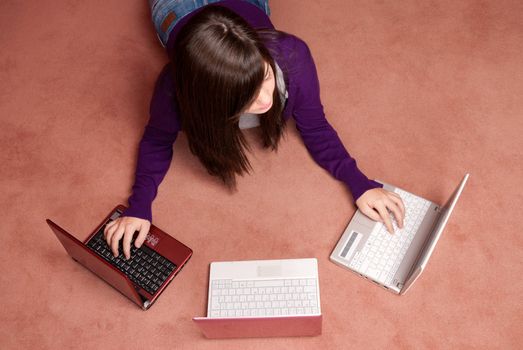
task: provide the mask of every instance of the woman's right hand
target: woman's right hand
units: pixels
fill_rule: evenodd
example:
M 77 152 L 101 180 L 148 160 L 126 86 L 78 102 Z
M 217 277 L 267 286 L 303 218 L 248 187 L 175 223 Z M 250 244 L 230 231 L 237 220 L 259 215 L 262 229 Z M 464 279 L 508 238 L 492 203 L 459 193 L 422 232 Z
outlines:
M 403 201 L 399 195 L 381 188 L 374 188 L 367 191 L 357 199 L 356 204 L 361 211 L 367 216 L 373 220 L 383 223 L 391 234 L 394 233 L 394 230 L 389 212 L 393 213 L 399 228 L 404 228 L 405 208 Z
M 120 217 L 107 224 L 104 230 L 104 237 L 116 258 L 119 254 L 118 249 L 120 240 L 123 236 L 123 252 L 127 260 L 130 258 L 131 242 L 136 231 L 139 231 L 138 235 L 134 243 L 135 247 L 138 248 L 142 245 L 146 238 L 150 228 L 151 223 L 147 220 L 134 217 Z

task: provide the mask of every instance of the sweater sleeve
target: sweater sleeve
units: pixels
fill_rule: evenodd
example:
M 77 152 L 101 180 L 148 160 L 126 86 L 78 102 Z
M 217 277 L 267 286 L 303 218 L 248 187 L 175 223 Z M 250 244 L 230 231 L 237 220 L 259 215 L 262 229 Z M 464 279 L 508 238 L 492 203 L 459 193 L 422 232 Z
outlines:
M 356 162 L 347 151 L 336 132 L 326 119 L 320 97 L 320 89 L 315 65 L 309 49 L 305 42 L 296 38 L 295 54 L 296 60 L 292 79 L 295 80 L 296 98 L 293 114 L 299 132 L 307 149 L 314 160 L 334 177 L 347 185 L 351 192 L 355 202 L 366 190 L 383 186 L 378 183 L 368 179 L 358 168 Z
M 139 145 L 138 158 L 132 194 L 128 200 L 129 206 L 121 216 L 132 216 L 152 221 L 152 203 L 156 196 L 158 188 L 169 168 L 173 154 L 172 148 L 180 128 L 176 112 L 173 93 L 174 91 L 170 65 L 166 65 L 160 74 L 156 84 L 150 107 L 150 118 Z

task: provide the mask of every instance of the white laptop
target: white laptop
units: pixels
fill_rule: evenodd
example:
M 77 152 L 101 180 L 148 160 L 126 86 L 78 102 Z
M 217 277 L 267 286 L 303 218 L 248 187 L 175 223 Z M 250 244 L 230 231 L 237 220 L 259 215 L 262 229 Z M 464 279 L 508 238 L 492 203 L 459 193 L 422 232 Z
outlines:
M 445 205 L 441 207 L 435 203 L 396 187 L 384 183 L 384 188 L 400 195 L 405 205 L 406 211 L 404 222 L 404 228 L 399 229 L 393 218 L 394 234 L 389 233 L 384 224 L 372 220 L 357 210 L 334 249 L 330 257 L 331 261 L 360 275 L 397 294 L 405 294 L 425 269 L 429 259 L 467 182 L 469 174 L 466 174 Z
M 212 262 L 210 268 L 207 317 L 197 317 L 193 318 L 207 338 L 256 337 L 281 336 L 308 336 L 321 334 L 321 324 L 322 320 L 321 311 L 317 260 L 314 258 L 303 259 L 265 260 L 221 262 Z

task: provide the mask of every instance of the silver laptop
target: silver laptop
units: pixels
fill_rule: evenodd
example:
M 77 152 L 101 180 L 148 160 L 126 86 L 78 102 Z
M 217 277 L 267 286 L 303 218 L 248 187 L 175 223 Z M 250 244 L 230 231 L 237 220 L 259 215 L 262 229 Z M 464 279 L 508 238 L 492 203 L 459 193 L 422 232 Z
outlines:
M 441 207 L 435 203 L 396 187 L 383 183 L 385 189 L 397 193 L 403 200 L 406 210 L 404 224 L 404 228 L 399 229 L 393 218 L 394 234 L 389 233 L 383 224 L 372 220 L 357 210 L 334 249 L 330 257 L 331 261 L 356 273 L 397 294 L 405 294 L 422 273 L 463 190 L 470 174 L 466 174 L 445 205 Z
M 193 319 L 207 338 L 262 337 L 287 336 L 312 336 L 321 334 L 322 322 L 320 302 L 317 260 L 313 258 L 305 259 L 264 260 L 249 261 L 215 262 L 211 263 L 210 270 L 207 317 L 194 317 Z

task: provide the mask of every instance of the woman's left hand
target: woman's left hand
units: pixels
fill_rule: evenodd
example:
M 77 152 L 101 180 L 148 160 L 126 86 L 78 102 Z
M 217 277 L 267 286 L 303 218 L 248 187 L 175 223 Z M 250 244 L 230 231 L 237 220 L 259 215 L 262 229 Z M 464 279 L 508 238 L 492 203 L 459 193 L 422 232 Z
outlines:
M 360 211 L 373 220 L 384 223 L 387 229 L 390 233 L 394 233 L 394 231 L 389 210 L 394 216 L 399 228 L 402 228 L 404 223 L 405 209 L 403 202 L 400 196 L 393 192 L 388 191 L 381 188 L 374 188 L 367 191 L 356 200 L 356 204 L 360 210 Z

